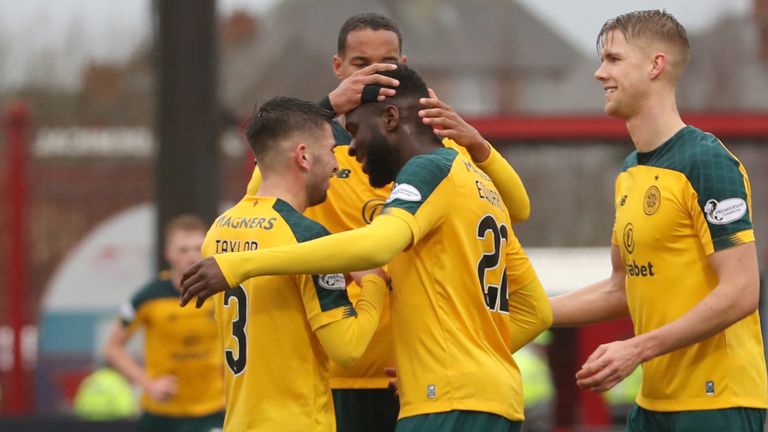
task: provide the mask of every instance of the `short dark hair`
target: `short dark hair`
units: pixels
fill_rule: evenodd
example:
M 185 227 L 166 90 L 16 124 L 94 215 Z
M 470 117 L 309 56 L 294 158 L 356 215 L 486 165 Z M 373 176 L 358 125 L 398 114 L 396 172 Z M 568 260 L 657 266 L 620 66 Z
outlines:
M 432 126 L 427 125 L 423 123 L 418 115 L 419 111 L 422 107 L 419 102 L 420 98 L 429 97 L 428 88 L 421 76 L 412 68 L 405 64 L 397 63 L 397 69 L 378 72 L 379 74 L 399 80 L 399 84 L 396 88 L 396 95 L 388 97 L 382 102 L 370 102 L 362 104 L 375 104 L 381 107 L 391 104 L 397 106 L 400 112 L 401 119 L 415 124 L 416 129 L 432 130 Z
M 392 97 L 388 97 L 387 100 L 396 100 L 402 98 L 415 98 L 428 97 L 428 87 L 420 75 L 412 68 L 406 64 L 396 63 L 398 69 L 377 72 L 378 74 L 399 80 L 399 85 L 395 87 L 396 95 Z
M 605 22 L 597 36 L 596 47 L 599 55 L 604 47 L 606 35 L 615 30 L 620 31 L 628 42 L 640 38 L 653 39 L 667 43 L 679 50 L 681 56 L 679 67 L 684 69 L 688 61 L 690 46 L 686 30 L 675 17 L 665 10 L 641 10 L 627 13 L 618 16 Z
M 331 125 L 335 114 L 320 107 L 315 103 L 291 97 L 275 97 L 262 105 L 253 115 L 247 126 L 246 137 L 257 161 L 264 159 L 271 149 L 275 148 L 280 141 L 296 133 L 305 133 L 309 134 L 316 133 L 324 124 Z
M 398 36 L 399 50 L 402 53 L 403 38 L 400 30 L 397 24 L 390 17 L 375 13 L 363 13 L 351 17 L 347 19 L 340 29 L 337 44 L 337 53 L 343 55 L 345 51 L 348 34 L 354 31 L 366 29 L 377 30 L 382 30 L 394 32 Z

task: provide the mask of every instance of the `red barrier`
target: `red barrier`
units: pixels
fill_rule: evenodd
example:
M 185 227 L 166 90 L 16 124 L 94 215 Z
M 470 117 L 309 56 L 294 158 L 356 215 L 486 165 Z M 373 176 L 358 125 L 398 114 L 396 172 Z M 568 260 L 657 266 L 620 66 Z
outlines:
M 3 277 L 3 283 L 8 294 L 8 311 L 9 323 L 13 333 L 13 359 L 10 372 L 10 388 L 4 392 L 8 412 L 12 414 L 22 414 L 30 411 L 32 407 L 31 398 L 22 356 L 22 329 L 26 323 L 24 294 L 27 284 L 27 260 L 25 215 L 27 198 L 26 177 L 26 168 L 28 141 L 30 124 L 30 114 L 26 104 L 19 102 L 10 102 L 5 105 L 3 113 L 3 121 L 6 149 L 7 177 L 5 183 L 6 188 L 5 223 L 4 231 L 5 245 Z
M 531 116 L 497 116 L 478 118 L 468 118 L 469 122 L 481 132 L 486 138 L 516 141 L 568 140 L 593 140 L 597 139 L 612 140 L 630 140 L 624 121 L 604 115 L 593 115 Z M 686 123 L 711 133 L 722 139 L 731 138 L 765 138 L 768 134 L 768 113 L 763 112 L 747 113 L 737 113 L 704 113 L 684 114 L 683 119 Z

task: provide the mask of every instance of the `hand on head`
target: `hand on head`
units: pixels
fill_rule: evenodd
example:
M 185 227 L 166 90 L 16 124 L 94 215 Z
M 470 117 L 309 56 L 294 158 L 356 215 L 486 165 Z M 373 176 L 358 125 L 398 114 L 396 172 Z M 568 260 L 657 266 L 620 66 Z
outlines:
M 375 63 L 359 70 L 353 73 L 339 84 L 338 87 L 329 94 L 329 100 L 337 115 L 343 115 L 356 108 L 360 105 L 364 96 L 373 97 L 375 96 L 377 101 L 381 102 L 387 97 L 395 96 L 396 92 L 392 87 L 397 87 L 400 83 L 395 79 L 378 74 L 377 72 L 397 69 L 397 65 L 390 63 Z M 378 86 L 378 94 L 368 96 L 368 92 L 374 90 Z
M 429 97 L 418 100 L 425 108 L 419 111 L 419 115 L 422 119 L 423 123 L 432 127 L 434 134 L 442 138 L 448 138 L 453 140 L 458 144 L 468 149 L 472 155 L 473 159 L 483 161 L 490 153 L 490 147 L 480 133 L 474 127 L 469 124 L 450 106 L 438 98 L 434 90 L 428 89 Z M 479 153 L 476 158 L 475 151 Z M 485 157 L 482 156 L 484 151 Z

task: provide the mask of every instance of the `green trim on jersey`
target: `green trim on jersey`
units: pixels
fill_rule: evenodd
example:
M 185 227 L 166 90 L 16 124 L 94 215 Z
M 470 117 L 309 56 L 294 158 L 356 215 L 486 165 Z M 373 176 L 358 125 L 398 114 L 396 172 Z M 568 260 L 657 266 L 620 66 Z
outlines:
M 409 160 L 398 173 L 392 193 L 383 210 L 390 208 L 400 208 L 414 215 L 421 206 L 438 186 L 450 173 L 453 163 L 458 154 L 456 150 L 449 148 L 440 148 L 430 153 L 417 156 Z M 403 185 L 409 185 L 417 189 L 421 196 L 419 201 L 413 201 L 400 198 L 391 198 L 397 196 L 397 189 Z
M 332 130 L 334 138 L 336 145 L 349 145 L 352 139 L 350 133 L 339 123 L 338 119 L 334 119 L 332 123 Z
M 138 313 L 139 308 L 145 303 L 152 300 L 164 298 L 177 298 L 180 296 L 180 292 L 174 288 L 170 279 L 158 278 L 149 282 L 145 285 L 131 298 L 130 303 L 133 308 L 134 314 Z M 118 319 L 126 327 L 130 325 L 132 321 L 121 313 Z
M 329 231 L 319 223 L 304 216 L 296 211 L 291 205 L 280 199 L 276 199 L 273 208 L 283 219 L 289 227 L 297 241 L 301 243 L 329 235 Z M 330 289 L 320 286 L 320 275 L 312 275 L 313 284 L 314 284 L 322 312 L 345 306 L 344 317 L 355 316 L 356 312 L 348 297 L 346 289 Z
M 704 214 L 708 205 L 713 200 L 715 207 L 718 202 L 728 199 L 739 198 L 749 205 L 744 176 L 740 169 L 740 162 L 732 156 L 717 138 L 692 126 L 686 126 L 661 146 L 650 152 L 643 153 L 633 152 L 625 159 L 622 171 L 626 171 L 637 165 L 652 166 L 676 171 L 685 175 L 698 196 L 698 205 Z M 731 235 L 742 231 L 752 229 L 752 223 L 750 219 L 750 212 L 746 211 L 740 219 L 726 224 L 714 224 L 706 217 L 716 251 L 734 244 Z

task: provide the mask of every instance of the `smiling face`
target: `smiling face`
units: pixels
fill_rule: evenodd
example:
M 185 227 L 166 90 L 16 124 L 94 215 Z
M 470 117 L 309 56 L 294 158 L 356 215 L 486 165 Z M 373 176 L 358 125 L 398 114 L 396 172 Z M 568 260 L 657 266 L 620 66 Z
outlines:
M 621 31 L 614 30 L 604 35 L 604 42 L 600 53 L 601 59 L 600 67 L 595 72 L 595 78 L 602 82 L 605 93 L 605 112 L 612 116 L 628 119 L 640 112 L 646 99 L 651 81 L 649 71 L 652 64 L 652 58 L 642 46 L 636 43 L 628 43 Z
M 349 154 L 362 164 L 362 169 L 369 177 L 370 185 L 377 188 L 386 186 L 394 180 L 400 168 L 397 159 L 397 150 L 394 144 L 390 142 L 379 127 L 380 113 L 381 108 L 380 104 L 366 104 L 354 110 L 347 114 L 345 126 L 352 137 L 352 141 L 349 147 Z

